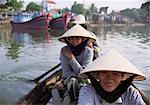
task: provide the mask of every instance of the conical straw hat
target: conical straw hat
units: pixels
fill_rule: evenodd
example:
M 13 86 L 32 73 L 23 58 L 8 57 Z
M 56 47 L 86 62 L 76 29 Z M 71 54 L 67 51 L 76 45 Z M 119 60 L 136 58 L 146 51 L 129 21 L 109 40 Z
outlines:
M 87 23 L 84 15 L 80 14 L 74 17 L 74 21 L 72 21 L 72 23 L 77 24 L 86 24 Z
M 65 42 L 64 38 L 75 36 L 79 36 L 87 38 L 93 39 L 94 42 L 96 40 L 94 36 L 88 31 L 81 26 L 77 24 L 77 25 L 74 26 L 67 31 L 60 37 L 59 38 L 58 40 L 62 42 Z
M 116 51 L 113 49 L 112 48 L 109 52 L 104 55 L 102 55 L 102 56 L 98 58 L 90 64 L 84 69 L 83 69 L 79 75 L 79 76 L 84 78 L 85 74 L 84 76 L 83 74 L 90 72 L 94 74 L 94 72 L 98 74 L 97 72 L 100 71 L 114 71 L 126 73 L 125 74 L 123 78 L 124 81 L 126 79 L 133 74 L 134 74 L 138 75 L 133 79 L 136 80 L 145 80 L 146 78 L 146 76 L 133 65 L 124 57 Z

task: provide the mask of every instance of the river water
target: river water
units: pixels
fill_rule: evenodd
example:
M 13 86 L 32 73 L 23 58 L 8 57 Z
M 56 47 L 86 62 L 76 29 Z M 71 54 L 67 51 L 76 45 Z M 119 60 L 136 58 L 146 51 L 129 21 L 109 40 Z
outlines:
M 4 105 L 13 104 L 17 101 L 18 98 L 28 93 L 35 85 L 34 83 L 26 80 L 34 79 L 39 76 L 45 72 L 59 63 L 59 55 L 61 47 L 65 45 L 57 40 L 59 35 L 59 30 L 56 35 L 56 33 L 51 33 L 43 31 L 37 30 L 21 30 L 8 28 L 4 29 L 0 29 L 0 105 Z M 102 50 L 101 52 L 102 54 L 106 51 L 111 48 L 115 48 L 117 50 L 128 59 L 140 70 L 147 76 L 147 80 L 139 82 L 134 82 L 138 87 L 146 92 L 149 97 L 150 95 L 150 39 L 150 26 L 146 25 L 144 26 L 93 26 L 90 30 L 96 33 L 99 40 L 99 44 Z

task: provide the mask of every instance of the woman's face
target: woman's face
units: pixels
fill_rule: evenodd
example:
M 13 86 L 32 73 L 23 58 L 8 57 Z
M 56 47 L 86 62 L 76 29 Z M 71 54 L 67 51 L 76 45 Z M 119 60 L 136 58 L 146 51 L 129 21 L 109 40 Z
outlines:
M 83 38 L 79 36 L 75 36 L 67 38 L 68 42 L 74 46 L 77 46 L 82 43 L 82 40 Z
M 105 71 L 101 71 L 100 73 L 99 71 L 98 79 L 99 77 L 99 81 L 103 89 L 108 92 L 111 92 L 116 89 L 122 80 L 123 77 L 121 73 L 117 72 Z

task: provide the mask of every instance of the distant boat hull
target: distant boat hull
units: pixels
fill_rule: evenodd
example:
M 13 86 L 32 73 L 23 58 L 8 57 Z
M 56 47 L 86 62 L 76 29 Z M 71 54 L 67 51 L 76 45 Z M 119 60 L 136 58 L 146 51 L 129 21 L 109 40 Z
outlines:
M 40 16 L 32 19 L 32 20 L 25 22 L 17 22 L 19 23 L 12 21 L 10 21 L 10 22 L 12 26 L 12 28 L 16 28 L 31 29 L 43 29 L 41 30 L 45 29 L 43 30 L 48 30 L 49 21 L 49 17 L 45 15 L 46 16 Z
M 49 25 L 50 30 L 54 31 L 57 30 L 67 30 L 68 28 L 68 24 L 70 20 L 69 21 L 69 16 L 67 13 L 66 15 L 59 17 L 55 19 L 50 20 Z

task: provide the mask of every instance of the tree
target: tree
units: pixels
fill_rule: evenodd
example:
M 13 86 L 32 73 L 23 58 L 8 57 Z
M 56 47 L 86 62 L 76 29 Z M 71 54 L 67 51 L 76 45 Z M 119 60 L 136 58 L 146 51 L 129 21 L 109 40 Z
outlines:
M 129 19 L 134 21 L 140 17 L 139 10 L 134 8 L 132 9 L 128 9 L 130 8 L 123 10 L 121 12 L 123 15 L 124 16 L 128 18 L 129 18 Z
M 147 2 L 141 5 L 142 13 L 141 11 L 142 15 L 143 17 L 144 15 L 145 21 L 146 22 L 150 23 L 150 2 Z
M 39 5 L 33 2 L 31 2 L 27 5 L 26 10 L 31 11 L 41 11 L 42 9 L 43 8 Z
M 71 8 L 71 12 L 73 13 L 80 14 L 84 14 L 85 10 L 83 4 L 79 4 L 75 2 L 74 3 Z
M 89 9 L 90 9 L 91 12 L 97 12 L 97 8 L 94 3 L 92 3 Z
M 91 13 L 89 9 L 85 9 L 85 16 L 86 16 L 90 17 Z
M 15 10 L 16 10 L 16 11 L 21 9 L 23 6 L 22 2 L 21 1 L 19 2 L 16 0 L 11 0 L 6 4 L 11 7 Z

